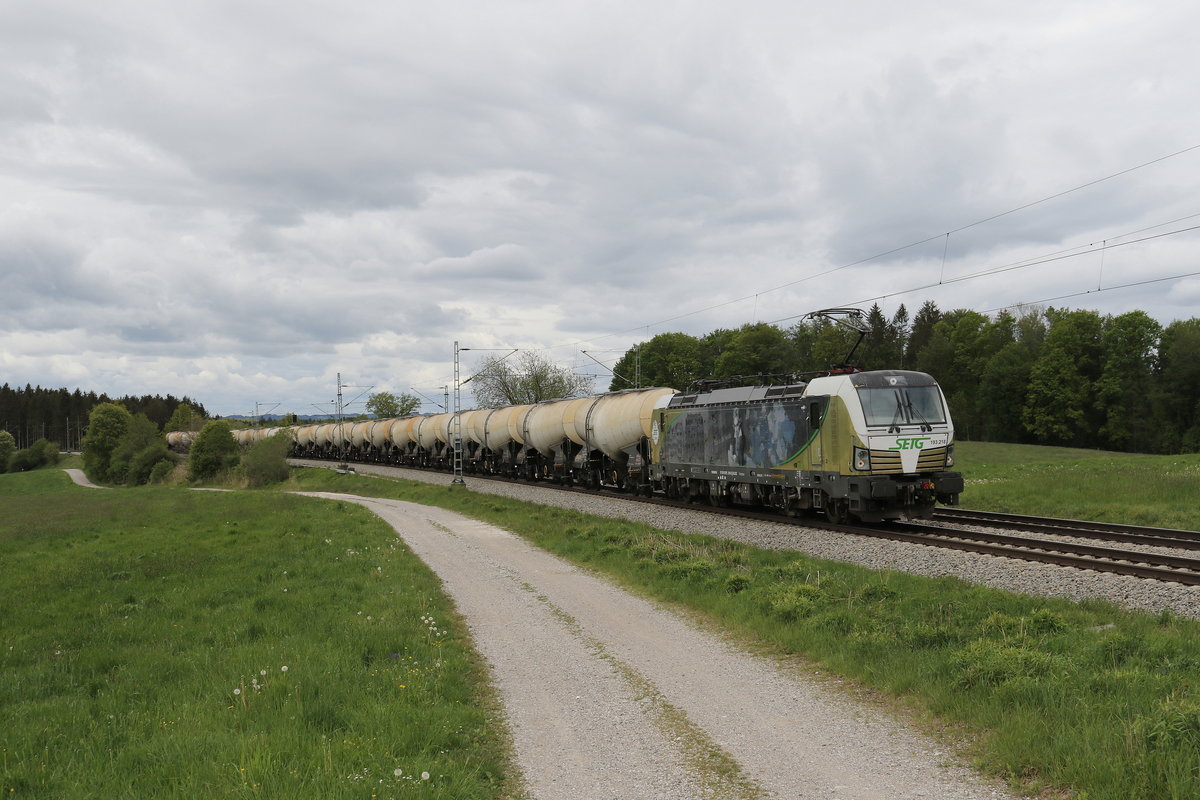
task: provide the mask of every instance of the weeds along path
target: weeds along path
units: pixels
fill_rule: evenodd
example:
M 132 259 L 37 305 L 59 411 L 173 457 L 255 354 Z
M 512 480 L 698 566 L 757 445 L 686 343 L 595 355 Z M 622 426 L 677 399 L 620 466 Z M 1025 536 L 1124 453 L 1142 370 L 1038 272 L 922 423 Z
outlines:
M 507 531 L 442 509 L 404 502 L 329 493 L 304 493 L 311 496 L 358 503 L 377 513 L 439 575 L 471 630 L 477 648 L 487 660 L 510 722 L 517 757 L 530 797 L 546 800 L 589 798 L 828 798 L 898 800 L 909 798 L 965 799 L 1008 797 L 1003 791 L 978 781 L 966 768 L 946 766 L 936 745 L 876 711 L 761 658 L 740 651 L 667 610 L 534 547 Z

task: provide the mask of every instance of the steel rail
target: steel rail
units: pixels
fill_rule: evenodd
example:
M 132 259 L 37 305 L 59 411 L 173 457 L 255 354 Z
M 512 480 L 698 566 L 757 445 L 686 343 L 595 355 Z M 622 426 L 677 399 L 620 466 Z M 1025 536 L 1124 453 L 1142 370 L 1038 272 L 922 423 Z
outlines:
M 1058 535 L 1185 549 L 1200 550 L 1200 532 L 1194 531 L 1102 522 L 1021 515 L 1008 513 L 956 508 L 938 508 L 934 514 L 934 520 L 1006 529 L 1035 530 Z
M 1067 542 L 984 533 L 958 529 L 901 524 L 888 528 L 855 527 L 851 532 L 860 535 L 1006 557 L 1011 558 L 1191 585 L 1200 585 L 1200 560 L 1138 551 L 1119 550 Z

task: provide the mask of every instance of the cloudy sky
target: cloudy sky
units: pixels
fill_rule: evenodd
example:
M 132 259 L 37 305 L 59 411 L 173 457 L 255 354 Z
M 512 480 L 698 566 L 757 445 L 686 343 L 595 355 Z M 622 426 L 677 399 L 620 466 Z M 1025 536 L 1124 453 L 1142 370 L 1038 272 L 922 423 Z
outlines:
M 989 312 L 1020 302 L 1151 314 L 1164 323 L 1200 315 L 1200 229 L 1200 162 L 1199 5 L 1181 0 L 1089 2 L 732 2 L 358 2 L 7 0 L 0 16 L 0 382 L 124 393 L 188 394 L 217 414 L 252 412 L 257 403 L 300 414 L 328 407 L 339 371 L 347 384 L 435 396 L 452 377 L 453 341 L 470 348 L 543 348 L 559 364 L 601 374 L 583 351 L 610 362 L 637 340 L 675 329 L 695 334 L 845 305 L 968 308 Z M 463 353 L 465 375 L 482 353 Z

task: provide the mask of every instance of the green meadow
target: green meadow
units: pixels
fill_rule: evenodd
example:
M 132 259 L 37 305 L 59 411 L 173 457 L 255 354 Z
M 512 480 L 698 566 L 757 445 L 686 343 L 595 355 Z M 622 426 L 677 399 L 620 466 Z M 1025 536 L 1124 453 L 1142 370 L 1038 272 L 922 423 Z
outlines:
M 963 507 L 1027 514 L 1123 523 L 1200 531 L 1200 454 L 1162 456 L 1118 454 L 1112 452 L 978 442 L 956 442 L 957 469 L 963 472 L 967 483 L 962 498 Z
M 288 496 L 277 491 L 195 492 L 172 486 L 100 491 L 73 487 L 59 471 L 0 476 L 0 791 L 12 797 L 508 797 L 521 792 L 492 692 L 459 620 L 434 579 L 384 525 L 358 506 Z M 753 648 L 847 680 L 859 692 L 941 737 L 981 769 L 1032 795 L 1112 800 L 1200 798 L 1200 623 L 1172 615 L 1128 612 L 1102 602 L 1075 603 L 1016 595 L 960 582 L 874 570 L 510 500 L 451 487 L 299 468 L 282 488 L 349 492 L 438 505 L 503 526 L 541 546 L 677 608 Z M 1198 528 L 1195 512 L 1176 495 L 1200 490 L 1200 456 L 1146 457 L 962 442 L 957 456 L 968 481 L 964 506 Z
M 381 520 L 357 506 L 263 492 L 213 493 L 170 488 L 92 490 L 73 486 L 61 470 L 0 475 L 0 796 L 16 798 L 463 798 L 496 796 L 511 778 L 505 734 L 480 663 L 438 581 Z

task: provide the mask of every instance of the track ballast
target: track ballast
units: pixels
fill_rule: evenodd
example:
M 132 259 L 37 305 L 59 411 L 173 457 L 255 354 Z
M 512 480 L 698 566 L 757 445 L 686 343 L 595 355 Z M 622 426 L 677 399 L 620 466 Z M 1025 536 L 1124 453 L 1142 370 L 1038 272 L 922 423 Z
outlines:
M 496 476 L 472 474 L 468 480 L 485 480 L 665 507 L 834 532 L 1093 571 L 1200 587 L 1200 559 L 1154 551 L 1164 549 L 1200 550 L 1200 532 L 995 513 L 955 508 L 938 509 L 934 518 L 939 523 L 895 522 L 873 525 L 835 524 L 813 517 L 788 517 L 777 513 L 736 506 L 713 506 L 604 490 L 595 490 L 546 482 L 531 482 Z M 946 525 L 947 521 L 1025 532 L 1029 535 L 1004 534 Z M 1086 540 L 1118 542 L 1148 546 L 1149 550 L 1097 546 Z M 325 466 L 330 462 L 315 462 Z

